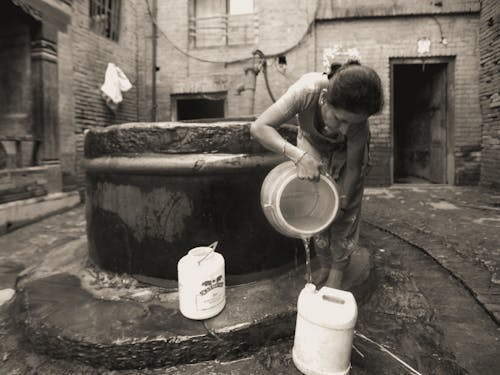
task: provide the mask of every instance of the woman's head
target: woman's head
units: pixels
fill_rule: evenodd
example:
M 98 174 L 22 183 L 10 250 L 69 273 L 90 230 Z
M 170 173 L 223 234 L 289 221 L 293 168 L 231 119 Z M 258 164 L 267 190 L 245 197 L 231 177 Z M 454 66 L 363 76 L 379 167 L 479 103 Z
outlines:
M 332 73 L 329 74 L 329 83 L 325 98 L 333 107 L 344 110 L 349 112 L 362 114 L 370 116 L 380 111 L 383 106 L 383 92 L 380 78 L 374 70 L 368 67 L 360 65 L 358 61 L 351 61 L 342 65 L 332 65 Z

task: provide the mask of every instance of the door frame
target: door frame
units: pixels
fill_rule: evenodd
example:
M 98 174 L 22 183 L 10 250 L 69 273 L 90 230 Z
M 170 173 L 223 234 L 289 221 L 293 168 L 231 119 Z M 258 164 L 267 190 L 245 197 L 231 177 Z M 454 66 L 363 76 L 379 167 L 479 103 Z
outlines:
M 446 156 L 445 160 L 446 178 L 445 184 L 455 185 L 455 167 L 454 148 L 455 126 L 455 110 L 454 106 L 455 100 L 455 73 L 455 56 L 434 56 L 432 57 L 423 57 L 389 58 L 390 72 L 390 145 L 391 149 L 390 162 L 390 184 L 394 185 L 394 149 L 395 145 L 394 132 L 394 110 L 394 65 L 416 65 L 445 64 L 446 84 L 446 112 L 445 116 L 446 134 Z

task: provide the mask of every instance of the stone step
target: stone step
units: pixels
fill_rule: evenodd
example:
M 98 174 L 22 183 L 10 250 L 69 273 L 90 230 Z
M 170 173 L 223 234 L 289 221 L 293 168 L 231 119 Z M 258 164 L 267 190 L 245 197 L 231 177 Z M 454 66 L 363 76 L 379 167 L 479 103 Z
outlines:
M 183 317 L 178 309 L 178 292 L 146 285 L 120 286 L 114 282 L 125 276 L 107 275 L 102 271 L 90 282 L 89 270 L 78 265 L 86 265 L 84 244 L 75 242 L 75 251 L 71 252 L 70 245 L 64 244 L 65 261 L 56 253 L 40 267 L 24 273 L 22 282 L 18 284 L 17 297 L 14 303 L 13 316 L 27 339 L 31 342 L 36 351 L 54 357 L 76 360 L 95 366 L 103 366 L 110 369 L 132 369 L 158 367 L 200 362 L 214 359 L 229 360 L 244 357 L 276 339 L 294 335 L 297 297 L 305 282 L 305 267 L 301 266 L 275 277 L 250 283 L 226 287 L 226 306 L 220 314 L 213 318 L 202 321 L 191 320 Z M 369 296 L 375 283 L 370 282 L 372 263 L 367 249 L 361 249 L 353 254 L 351 264 L 346 273 L 343 289 L 351 290 L 360 304 Z M 317 273 L 318 265 L 313 261 L 313 270 Z M 73 258 L 76 265 L 68 264 Z

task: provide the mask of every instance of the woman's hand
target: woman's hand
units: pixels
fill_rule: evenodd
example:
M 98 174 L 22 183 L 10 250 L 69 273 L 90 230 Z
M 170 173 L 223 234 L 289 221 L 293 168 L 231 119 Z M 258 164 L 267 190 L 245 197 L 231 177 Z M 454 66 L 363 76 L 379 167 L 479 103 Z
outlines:
M 297 174 L 299 179 L 306 179 L 314 181 L 319 181 L 321 170 L 321 163 L 316 159 L 308 153 L 305 153 L 298 161 L 296 164 L 297 166 Z

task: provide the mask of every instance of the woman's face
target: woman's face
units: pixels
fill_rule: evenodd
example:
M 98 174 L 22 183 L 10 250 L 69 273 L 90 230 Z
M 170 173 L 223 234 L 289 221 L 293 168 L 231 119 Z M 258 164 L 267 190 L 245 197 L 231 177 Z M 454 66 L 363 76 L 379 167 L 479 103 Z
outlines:
M 326 100 L 326 93 L 324 90 L 321 94 L 319 105 L 323 121 L 325 125 L 323 130 L 326 135 L 332 135 L 339 132 L 344 135 L 346 135 L 349 128 L 366 123 L 369 116 L 363 113 L 357 113 L 348 111 L 334 106 Z

